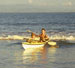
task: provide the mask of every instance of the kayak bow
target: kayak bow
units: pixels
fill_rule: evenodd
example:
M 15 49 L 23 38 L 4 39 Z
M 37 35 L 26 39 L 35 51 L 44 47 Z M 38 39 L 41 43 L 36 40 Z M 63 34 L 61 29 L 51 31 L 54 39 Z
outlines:
M 38 42 L 35 43 L 23 42 L 22 45 L 24 49 L 36 48 L 39 48 L 44 46 L 44 43 L 39 42 L 37 43 Z

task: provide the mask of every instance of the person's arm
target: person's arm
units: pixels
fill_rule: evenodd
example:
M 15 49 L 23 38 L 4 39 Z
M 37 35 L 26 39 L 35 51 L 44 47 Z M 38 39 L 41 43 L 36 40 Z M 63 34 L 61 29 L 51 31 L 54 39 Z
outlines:
M 46 37 L 47 38 L 49 38 L 47 34 Z
M 34 33 L 34 34 L 36 37 L 40 37 L 40 35 L 38 35 Z
M 35 34 L 36 37 L 40 37 L 40 35 Z
M 47 36 L 49 35 L 46 35 L 46 39 L 49 40 L 51 39 Z

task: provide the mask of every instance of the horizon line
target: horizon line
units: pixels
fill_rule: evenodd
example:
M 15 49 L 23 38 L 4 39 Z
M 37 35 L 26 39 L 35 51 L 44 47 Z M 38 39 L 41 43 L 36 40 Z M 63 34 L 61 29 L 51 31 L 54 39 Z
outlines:
M 66 11 L 62 12 L 0 12 L 1 13 L 75 13 L 75 12 L 69 12 Z

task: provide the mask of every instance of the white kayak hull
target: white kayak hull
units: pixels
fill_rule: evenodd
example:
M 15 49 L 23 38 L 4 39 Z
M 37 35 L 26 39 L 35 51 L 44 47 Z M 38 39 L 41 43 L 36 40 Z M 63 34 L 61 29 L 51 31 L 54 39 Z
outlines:
M 22 42 L 22 47 L 25 49 L 31 49 L 29 48 L 33 49 L 31 48 L 37 48 L 44 47 L 46 44 L 47 43 L 47 45 L 49 45 L 51 47 L 56 47 L 57 43 L 55 42 L 50 41 L 50 42 L 39 42 L 32 43 L 26 42 Z
M 35 45 L 30 44 L 22 43 L 22 47 L 25 49 L 29 49 L 36 48 L 40 48 L 44 46 L 44 44 L 33 44 Z

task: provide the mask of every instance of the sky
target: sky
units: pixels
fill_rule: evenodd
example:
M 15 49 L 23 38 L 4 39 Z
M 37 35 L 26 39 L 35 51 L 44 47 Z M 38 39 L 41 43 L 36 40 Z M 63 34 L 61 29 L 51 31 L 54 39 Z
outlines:
M 0 0 L 0 12 L 75 12 L 75 0 Z

